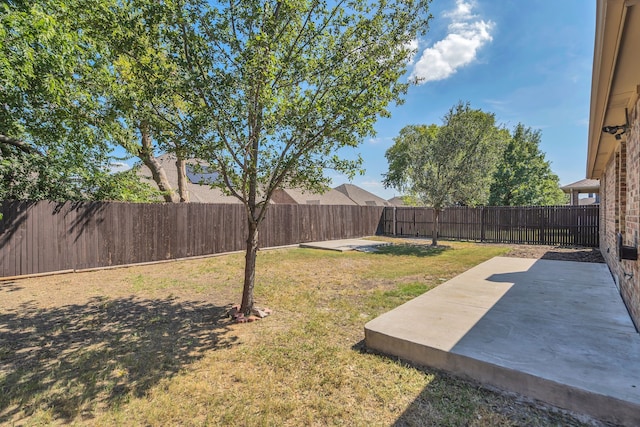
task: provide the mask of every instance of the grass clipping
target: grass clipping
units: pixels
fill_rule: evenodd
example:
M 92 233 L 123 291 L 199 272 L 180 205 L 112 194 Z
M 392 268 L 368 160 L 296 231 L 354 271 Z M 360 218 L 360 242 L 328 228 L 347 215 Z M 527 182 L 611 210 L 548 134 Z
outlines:
M 363 325 L 368 321 L 477 264 L 507 251 L 505 247 L 446 242 L 447 247 L 433 248 L 418 243 L 386 247 L 374 253 L 340 253 L 307 249 L 266 250 L 258 256 L 256 302 L 269 305 L 276 314 L 249 326 L 236 324 L 227 315 L 240 294 L 244 259 L 238 254 L 196 260 L 25 280 L 1 284 L 0 293 L 0 424 L 36 425 L 62 423 L 85 425 L 237 425 L 249 426 L 352 425 L 579 425 L 578 421 L 553 412 L 549 412 L 432 371 L 416 368 L 388 358 L 362 351 Z

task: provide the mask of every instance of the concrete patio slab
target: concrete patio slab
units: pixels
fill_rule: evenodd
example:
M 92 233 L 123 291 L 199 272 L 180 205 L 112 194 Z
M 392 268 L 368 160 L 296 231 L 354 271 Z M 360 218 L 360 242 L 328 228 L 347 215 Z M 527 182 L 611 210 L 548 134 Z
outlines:
M 516 392 L 561 408 L 589 415 L 598 419 L 625 425 L 640 425 L 640 339 L 605 264 L 497 257 L 471 269 L 415 299 L 365 324 L 365 341 L 368 348 L 419 364 L 439 369 L 501 389 Z
M 390 245 L 390 243 L 363 239 L 341 239 L 339 240 L 335 240 L 315 242 L 301 243 L 298 247 L 304 248 L 308 248 L 330 250 L 343 252 L 355 250 L 367 251 L 377 247 Z

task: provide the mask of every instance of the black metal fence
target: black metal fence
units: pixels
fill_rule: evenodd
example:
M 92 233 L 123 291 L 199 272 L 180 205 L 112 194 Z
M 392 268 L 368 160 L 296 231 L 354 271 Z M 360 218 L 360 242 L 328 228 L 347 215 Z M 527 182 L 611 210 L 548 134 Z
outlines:
M 512 207 L 453 207 L 444 209 L 439 216 L 439 237 L 451 239 L 484 242 L 572 246 L 599 247 L 599 205 L 588 206 L 534 206 Z M 432 237 L 434 210 L 430 208 L 398 207 L 387 207 L 384 212 L 383 227 L 385 235 Z

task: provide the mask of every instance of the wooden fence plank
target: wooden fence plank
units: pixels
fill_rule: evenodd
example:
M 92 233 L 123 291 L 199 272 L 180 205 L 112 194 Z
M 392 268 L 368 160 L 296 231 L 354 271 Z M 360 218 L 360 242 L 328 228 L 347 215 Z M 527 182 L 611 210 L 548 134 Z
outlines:
M 219 205 L 207 204 L 142 204 L 91 202 L 1 202 L 4 219 L 0 223 L 0 277 L 25 275 L 73 269 L 83 269 L 204 255 L 241 250 L 245 248 L 247 226 L 244 207 L 238 204 Z M 260 231 L 260 247 L 285 245 L 318 240 L 325 240 L 373 235 L 382 229 L 384 207 L 302 205 L 271 205 Z

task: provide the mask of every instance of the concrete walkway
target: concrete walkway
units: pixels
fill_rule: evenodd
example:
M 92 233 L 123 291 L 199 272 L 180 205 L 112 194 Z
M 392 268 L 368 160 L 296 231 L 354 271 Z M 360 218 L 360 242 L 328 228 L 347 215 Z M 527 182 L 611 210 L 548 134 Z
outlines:
M 598 419 L 625 425 L 640 425 L 640 336 L 635 329 L 605 264 L 496 257 L 477 266 L 413 300 L 365 324 L 365 340 L 367 347 L 423 365 L 443 370 L 505 390 L 515 392 L 569 410 L 589 415 Z
M 380 246 L 387 246 L 391 243 L 378 241 L 361 239 L 340 239 L 336 240 L 302 243 L 298 247 L 305 248 L 309 248 L 330 250 L 343 252 L 355 250 L 368 251 Z

